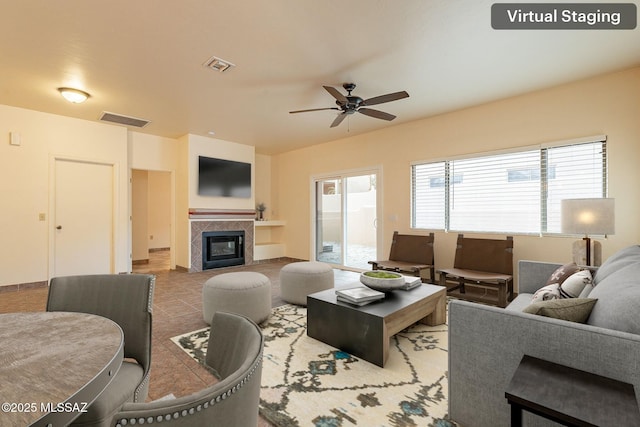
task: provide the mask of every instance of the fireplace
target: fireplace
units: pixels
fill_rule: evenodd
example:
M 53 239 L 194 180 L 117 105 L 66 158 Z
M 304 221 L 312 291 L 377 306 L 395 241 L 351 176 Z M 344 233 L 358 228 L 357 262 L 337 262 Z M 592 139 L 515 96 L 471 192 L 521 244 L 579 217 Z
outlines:
M 245 231 L 207 231 L 202 233 L 202 270 L 245 264 L 244 245 Z

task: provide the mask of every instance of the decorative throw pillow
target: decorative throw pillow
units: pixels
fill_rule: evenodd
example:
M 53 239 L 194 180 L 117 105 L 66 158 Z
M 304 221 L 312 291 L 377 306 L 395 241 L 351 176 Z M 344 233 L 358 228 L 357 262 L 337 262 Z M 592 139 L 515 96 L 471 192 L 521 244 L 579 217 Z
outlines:
M 532 298 L 532 302 L 546 301 L 548 300 L 557 299 L 561 298 L 560 293 L 560 287 L 557 283 L 553 283 L 545 286 L 536 291 Z
M 581 323 L 585 323 L 588 319 L 597 299 L 587 298 L 572 298 L 568 299 L 557 299 L 538 302 L 531 304 L 523 309 L 523 312 L 564 320 Z
M 554 271 L 547 281 L 545 285 L 555 284 L 561 285 L 566 279 L 574 274 L 579 271 L 579 268 L 575 262 L 571 262 L 573 263 L 566 264 L 560 267 Z
M 591 284 L 592 280 L 591 272 L 588 270 L 581 270 L 567 278 L 560 286 L 560 298 L 575 298 L 579 297 L 581 293 L 584 289 L 586 285 Z

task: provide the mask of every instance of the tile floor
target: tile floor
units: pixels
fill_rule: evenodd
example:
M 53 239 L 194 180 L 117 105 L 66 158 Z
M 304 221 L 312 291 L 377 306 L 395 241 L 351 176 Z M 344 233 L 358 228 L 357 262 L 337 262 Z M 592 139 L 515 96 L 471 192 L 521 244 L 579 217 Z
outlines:
M 134 272 L 156 274 L 156 287 L 154 296 L 152 360 L 149 400 L 157 399 L 172 393 L 177 397 L 183 396 L 199 390 L 214 382 L 216 379 L 169 339 L 174 336 L 202 328 L 207 326 L 202 317 L 201 297 L 202 285 L 208 278 L 218 274 L 234 271 L 257 271 L 269 277 L 273 286 L 272 299 L 273 307 L 284 303 L 279 296 L 279 270 L 290 261 L 281 261 L 218 269 L 195 273 L 191 273 L 169 270 L 168 251 L 151 252 L 149 264 L 134 265 Z M 4 292 L 0 293 L 0 313 L 27 311 L 45 311 L 47 287 Z M 357 280 L 357 274 L 352 272 L 336 270 L 336 284 L 338 285 Z M 273 426 L 261 417 L 258 427 Z

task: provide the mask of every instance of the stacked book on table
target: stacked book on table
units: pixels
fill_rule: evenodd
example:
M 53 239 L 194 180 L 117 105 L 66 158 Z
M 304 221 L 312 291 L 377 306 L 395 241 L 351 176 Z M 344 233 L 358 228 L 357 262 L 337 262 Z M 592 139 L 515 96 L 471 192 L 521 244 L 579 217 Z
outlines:
M 403 287 L 400 289 L 406 290 L 410 290 L 422 285 L 421 277 L 403 276 L 405 279 L 405 283 Z
M 361 286 L 359 287 L 344 289 L 340 289 L 336 290 L 336 300 L 358 306 L 362 306 L 381 299 L 385 297 L 385 293 Z

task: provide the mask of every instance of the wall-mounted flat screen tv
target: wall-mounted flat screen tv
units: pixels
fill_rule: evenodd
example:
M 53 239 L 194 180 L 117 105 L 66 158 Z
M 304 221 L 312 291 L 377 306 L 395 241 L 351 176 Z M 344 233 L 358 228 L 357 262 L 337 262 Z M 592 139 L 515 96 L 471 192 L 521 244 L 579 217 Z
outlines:
M 207 157 L 199 156 L 198 183 L 198 194 L 202 196 L 245 198 L 251 198 L 251 164 L 247 163 Z

